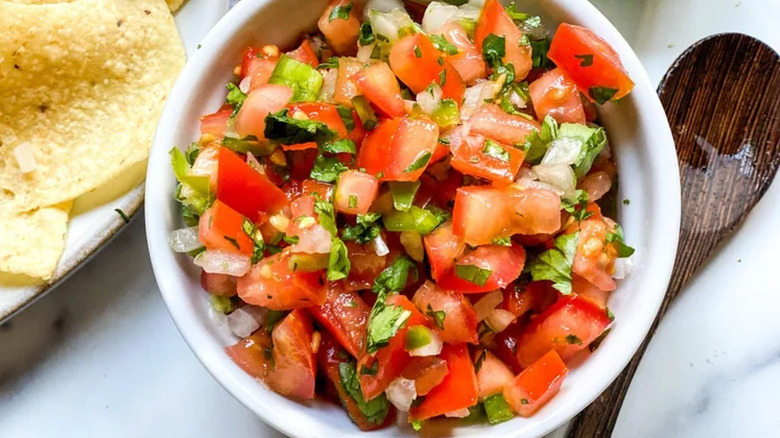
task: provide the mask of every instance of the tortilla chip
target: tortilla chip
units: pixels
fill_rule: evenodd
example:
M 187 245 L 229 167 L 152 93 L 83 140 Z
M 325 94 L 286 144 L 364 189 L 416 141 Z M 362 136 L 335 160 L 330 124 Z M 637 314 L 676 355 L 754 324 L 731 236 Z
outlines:
M 0 242 L 0 272 L 10 274 L 41 278 L 45 280 L 50 278 L 56 267 L 64 248 L 69 213 L 73 202 L 66 202 L 52 207 L 46 207 L 24 213 L 13 212 L 8 209 L 0 209 Z
M 134 164 L 146 159 L 163 103 L 185 60 L 184 50 L 166 3 L 161 0 L 77 0 L 42 4 L 13 3 L 3 0 L 0 4 L 0 93 L 0 190 L 12 195 L 15 201 L 11 207 L 0 200 L 0 210 L 15 208 L 26 211 L 62 203 L 94 189 Z M 16 146 L 26 141 L 32 146 L 37 167 L 27 175 L 21 173 L 13 153 Z
M 171 12 L 174 12 L 179 9 L 179 8 L 184 2 L 184 0 L 166 0 L 166 1 Z

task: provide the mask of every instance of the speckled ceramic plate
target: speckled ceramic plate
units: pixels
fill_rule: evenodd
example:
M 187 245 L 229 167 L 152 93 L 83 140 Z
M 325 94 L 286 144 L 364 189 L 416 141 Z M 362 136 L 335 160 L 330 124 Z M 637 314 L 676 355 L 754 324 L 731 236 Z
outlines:
M 143 203 L 144 195 L 144 180 L 146 164 L 144 161 L 123 174 L 120 179 L 111 181 L 94 191 L 76 199 L 68 228 L 65 249 L 50 283 L 45 285 L 25 284 L 22 280 L 2 277 L 0 289 L 0 322 L 12 316 L 51 290 L 82 266 L 114 237 L 125 226 L 125 220 L 116 210 L 121 210 L 128 218 L 132 218 L 139 210 Z M 228 11 L 230 0 L 190 0 L 175 14 L 175 21 L 188 55 L 197 49 L 199 43 L 209 30 Z

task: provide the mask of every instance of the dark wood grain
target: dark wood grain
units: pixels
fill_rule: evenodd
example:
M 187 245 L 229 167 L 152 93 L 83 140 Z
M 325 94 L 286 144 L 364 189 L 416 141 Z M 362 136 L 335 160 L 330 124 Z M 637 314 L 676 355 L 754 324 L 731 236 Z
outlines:
M 659 313 L 647 337 L 631 361 L 611 386 L 573 421 L 567 436 L 571 438 L 588 438 L 607 437 L 611 435 L 628 387 L 659 321 L 682 288 L 713 252 L 743 221 L 747 214 L 766 191 L 774 177 L 780 161 L 780 146 L 778 142 L 780 127 L 780 62 L 776 53 L 766 45 L 748 36 L 737 34 L 721 34 L 700 41 L 683 53 L 669 70 L 659 86 L 659 95 L 665 109 L 674 137 L 679 161 L 682 187 L 682 216 L 679 246 L 671 280 Z

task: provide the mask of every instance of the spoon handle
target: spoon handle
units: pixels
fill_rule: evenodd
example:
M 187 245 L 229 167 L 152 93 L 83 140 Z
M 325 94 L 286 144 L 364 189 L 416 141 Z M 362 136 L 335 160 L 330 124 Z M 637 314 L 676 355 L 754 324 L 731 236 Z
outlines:
M 749 36 L 737 34 L 721 34 L 699 41 L 679 57 L 661 82 L 658 90 L 674 136 L 680 167 L 683 212 L 678 250 L 670 283 L 658 314 L 647 336 L 630 362 L 614 382 L 584 411 L 575 418 L 567 434 L 568 438 L 610 437 L 633 376 L 660 320 L 683 287 L 714 251 L 741 223 L 771 183 L 780 161 L 778 134 L 780 127 L 780 64 L 777 54 L 765 44 Z

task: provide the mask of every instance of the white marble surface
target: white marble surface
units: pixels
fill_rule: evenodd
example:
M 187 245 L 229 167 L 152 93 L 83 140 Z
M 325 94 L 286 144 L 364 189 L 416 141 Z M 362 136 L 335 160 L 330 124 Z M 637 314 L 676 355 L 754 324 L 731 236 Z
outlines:
M 142 216 L 136 218 L 108 248 L 58 289 L 0 328 L 0 437 L 218 437 L 277 437 L 275 433 L 225 392 L 205 371 L 180 337 L 168 315 L 154 283 L 145 246 Z M 638 372 L 618 421 L 614 437 L 780 437 L 780 336 L 780 287 L 774 276 L 780 239 L 776 226 L 780 221 L 780 183 L 775 183 L 745 224 L 688 288 L 661 325 Z M 652 80 L 658 81 L 676 56 L 697 39 L 712 33 L 735 30 L 755 35 L 780 48 L 777 24 L 780 13 L 778 0 L 598 0 L 593 2 L 618 26 L 646 64 Z

